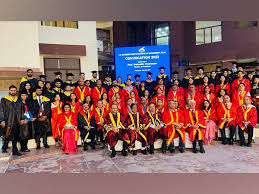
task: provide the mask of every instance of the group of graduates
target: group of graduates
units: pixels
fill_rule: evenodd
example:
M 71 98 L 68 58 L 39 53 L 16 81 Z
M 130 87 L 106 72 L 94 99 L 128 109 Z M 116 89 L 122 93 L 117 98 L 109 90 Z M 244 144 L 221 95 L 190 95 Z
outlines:
M 65 83 L 61 79 L 62 73 L 55 71 L 55 80 L 51 82 L 46 81 L 46 75 L 40 75 L 40 79 L 33 78 L 33 70 L 27 69 L 27 76 L 21 79 L 19 95 L 15 86 L 9 86 L 9 95 L 1 99 L 0 109 L 1 135 L 4 140 L 1 152 L 6 153 L 9 141 L 12 141 L 12 151 L 14 155 L 21 155 L 17 148 L 17 141 L 21 143 L 21 152 L 29 152 L 27 145 L 29 139 L 36 139 L 37 149 L 41 149 L 41 137 L 45 148 L 49 147 L 47 140 L 48 135 L 52 134 L 57 146 L 61 146 L 63 151 L 67 154 L 73 154 L 77 152 L 77 140 L 81 137 L 83 148 L 86 152 L 89 146 L 94 150 L 97 143 L 102 149 L 108 144 L 111 151 L 111 158 L 116 156 L 115 146 L 120 139 L 123 143 L 122 155 L 126 156 L 131 149 L 133 155 L 138 154 L 135 144 L 138 140 L 142 145 L 141 154 L 154 154 L 154 144 L 158 139 L 162 139 L 162 154 L 169 150 L 171 154 L 175 152 L 174 140 L 179 137 L 179 152 L 184 153 L 185 141 L 187 131 L 190 140 L 193 144 L 193 152 L 197 153 L 197 141 L 200 153 L 206 153 L 202 144 L 210 144 L 213 139 L 217 138 L 217 128 L 221 133 L 221 140 L 223 144 L 233 145 L 235 132 L 237 127 L 241 146 L 252 146 L 253 131 L 257 121 L 257 106 L 251 105 L 257 103 L 255 97 L 258 93 L 259 83 L 259 77 L 248 71 L 246 76 L 241 66 L 237 67 L 234 62 L 231 70 L 217 67 L 215 71 L 211 72 L 209 77 L 205 75 L 202 67 L 197 69 L 198 75 L 192 77 L 192 70 L 187 67 L 185 77 L 180 81 L 177 72 L 173 72 L 171 81 L 164 73 L 165 67 L 160 67 L 160 75 L 156 75 L 156 80 L 152 80 L 152 73 L 148 71 L 146 81 L 140 81 L 140 75 L 134 75 L 135 83 L 132 79 L 132 75 L 128 74 L 124 84 L 121 77 L 116 80 L 111 80 L 111 74 L 107 73 L 103 82 L 97 78 L 97 71 L 92 71 L 92 79 L 85 81 L 85 73 L 80 73 L 78 82 L 73 81 L 73 73 L 67 73 Z M 245 144 L 244 133 L 248 133 L 248 140 Z M 226 138 L 226 127 L 230 132 L 229 138 Z

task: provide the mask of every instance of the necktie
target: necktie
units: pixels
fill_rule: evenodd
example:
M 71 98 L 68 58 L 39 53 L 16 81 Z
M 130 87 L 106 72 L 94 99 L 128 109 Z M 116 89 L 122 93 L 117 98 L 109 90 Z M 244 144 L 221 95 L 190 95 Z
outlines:
M 196 121 L 195 112 L 196 111 L 192 110 L 192 114 L 194 121 L 195 123 Z
M 39 95 L 39 100 L 38 100 L 41 111 L 43 108 L 42 109 L 42 104 L 41 97 Z

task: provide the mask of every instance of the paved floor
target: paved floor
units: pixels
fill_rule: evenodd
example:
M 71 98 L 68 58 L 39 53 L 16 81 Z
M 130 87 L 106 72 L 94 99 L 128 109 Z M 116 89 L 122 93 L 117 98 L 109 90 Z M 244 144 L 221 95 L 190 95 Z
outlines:
M 59 148 L 53 147 L 48 149 L 34 150 L 19 157 L 12 156 L 9 160 L 4 160 L 0 161 L 0 172 L 5 173 L 127 173 L 131 172 L 148 173 L 216 173 L 259 173 L 259 145 L 255 144 L 250 148 L 246 147 L 223 145 L 217 143 L 210 146 L 205 146 L 206 152 L 205 154 L 194 154 L 188 150 L 182 154 L 177 152 L 174 154 L 168 153 L 164 155 L 159 150 L 153 155 L 142 155 L 140 152 L 136 157 L 130 154 L 125 158 L 119 154 L 111 160 L 109 151 L 99 149 L 83 152 L 81 147 L 77 154 L 73 155 L 65 155 Z

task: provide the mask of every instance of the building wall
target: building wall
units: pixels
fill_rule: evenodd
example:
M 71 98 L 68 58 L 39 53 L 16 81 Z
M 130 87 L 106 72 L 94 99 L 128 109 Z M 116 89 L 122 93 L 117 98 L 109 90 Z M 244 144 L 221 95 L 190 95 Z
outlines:
M 80 56 L 82 57 L 77 56 L 80 58 L 81 70 L 83 72 L 86 74 L 86 78 L 91 78 L 91 73 L 90 71 L 94 70 L 98 70 L 98 60 L 97 45 L 96 26 L 96 22 L 94 21 L 79 21 L 78 24 L 79 28 L 78 29 L 70 28 L 56 27 L 46 26 L 39 26 L 39 43 L 54 44 L 80 45 L 85 45 L 86 47 L 86 56 Z M 43 58 L 41 61 L 41 70 L 42 72 L 44 68 L 43 63 Z M 58 56 L 48 56 L 51 57 L 60 57 Z M 70 56 L 65 56 L 68 57 Z
M 227 60 L 234 60 L 250 58 L 255 58 L 259 57 L 258 48 L 259 50 L 259 27 L 253 27 L 241 29 L 234 29 L 234 22 L 222 22 L 222 41 L 215 43 L 201 45 L 195 46 L 195 22 L 184 22 L 184 50 L 185 58 L 190 60 L 192 64 L 195 64 L 211 62 Z
M 38 28 L 38 22 L 30 21 L 1 21 L 0 24 L 1 27 L 0 34 L 0 91 L 6 91 L 11 84 L 19 85 L 19 80 L 25 73 L 26 69 L 31 68 L 34 70 L 35 74 L 40 74 L 40 65 L 39 48 L 38 41 L 39 37 Z

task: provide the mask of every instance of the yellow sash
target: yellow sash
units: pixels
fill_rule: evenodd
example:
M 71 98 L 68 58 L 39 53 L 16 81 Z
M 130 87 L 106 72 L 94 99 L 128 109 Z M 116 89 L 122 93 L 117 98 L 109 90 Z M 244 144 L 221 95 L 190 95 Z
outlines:
M 100 118 L 100 122 L 103 122 L 104 121 L 103 116 L 104 112 L 104 108 L 102 108 L 102 113 L 101 115 L 98 108 L 96 108 L 96 111 L 97 113 Z

